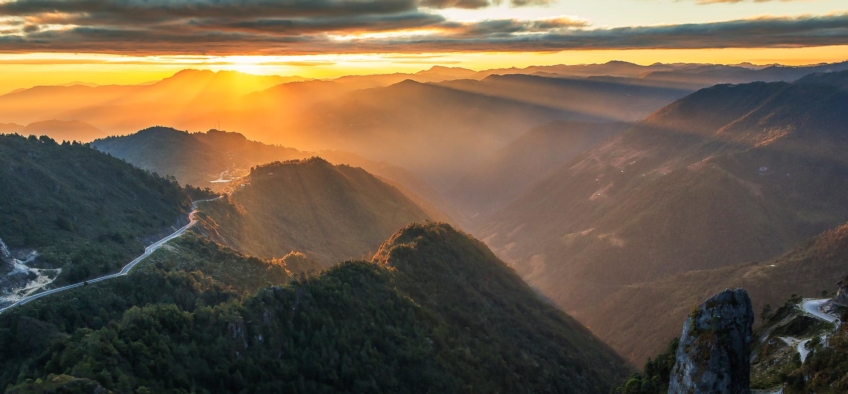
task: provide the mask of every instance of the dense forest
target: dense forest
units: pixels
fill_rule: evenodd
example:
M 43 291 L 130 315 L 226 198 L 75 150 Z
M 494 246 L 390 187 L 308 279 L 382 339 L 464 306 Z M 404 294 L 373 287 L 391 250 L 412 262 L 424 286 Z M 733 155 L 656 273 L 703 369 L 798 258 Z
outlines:
M 664 394 L 668 392 L 671 373 L 676 362 L 676 354 L 679 344 L 679 338 L 675 338 L 668 345 L 665 351 L 653 359 L 649 358 L 644 365 L 642 371 L 631 375 L 622 383 L 611 390 L 609 394 Z
M 5 360 L 3 382 L 11 393 L 41 392 L 45 390 L 177 393 L 182 392 L 363 392 L 384 393 L 427 392 L 605 393 L 628 371 L 625 362 L 578 323 L 542 301 L 481 243 L 444 224 L 410 225 L 384 244 L 374 261 L 348 261 L 317 275 L 298 275 L 293 280 L 246 295 L 217 281 L 239 281 L 225 273 L 206 275 L 230 265 L 249 263 L 250 259 L 218 263 L 216 257 L 245 258 L 192 236 L 180 241 L 176 251 L 164 251 L 150 267 L 133 274 L 123 282 L 84 287 L 58 304 L 35 303 L 0 317 L 4 354 L 37 354 L 26 360 Z M 166 253 L 184 254 L 194 251 L 201 272 L 178 271 Z M 16 341 L 27 326 L 50 327 L 50 346 L 35 338 Z M 99 300 L 103 292 L 115 295 Z
M 11 250 L 34 249 L 39 257 L 29 265 L 42 268 L 63 268 L 57 283 L 75 282 L 115 271 L 144 251 L 144 246 L 161 234 L 173 231 L 172 227 L 184 224 L 193 197 L 170 177 L 162 177 L 137 168 L 82 144 L 65 142 L 60 144 L 47 137 L 23 137 L 16 135 L 2 135 L 0 139 L 0 216 L 0 237 Z M 194 194 L 203 194 L 198 190 L 193 190 Z
M 0 354 L 9 355 L 0 359 L 0 387 L 29 376 L 41 368 L 44 354 L 49 354 L 53 346 L 80 329 L 98 330 L 115 323 L 130 309 L 137 306 L 158 305 L 171 305 L 181 310 L 191 312 L 201 306 L 213 306 L 252 294 L 262 287 L 286 283 L 293 276 L 282 261 L 268 261 L 244 255 L 211 242 L 190 232 L 156 252 L 127 276 L 70 290 L 67 295 L 44 298 L 0 314 Z

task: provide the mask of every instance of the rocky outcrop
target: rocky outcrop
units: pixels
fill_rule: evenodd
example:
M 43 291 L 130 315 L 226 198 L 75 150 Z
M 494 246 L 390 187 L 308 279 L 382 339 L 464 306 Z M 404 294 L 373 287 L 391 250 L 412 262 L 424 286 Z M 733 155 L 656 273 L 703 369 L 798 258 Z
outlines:
M 4 275 L 9 273 L 14 267 L 14 259 L 5 243 L 0 238 L 0 275 Z
M 841 281 L 837 284 L 839 288 L 837 291 L 836 296 L 832 299 L 833 303 L 837 304 L 841 306 L 848 306 L 848 279 Z
M 712 297 L 692 312 L 685 322 L 676 356 L 677 360 L 671 374 L 669 389 L 669 394 L 750 394 L 750 348 L 752 340 L 752 326 L 754 319 L 750 298 L 744 289 L 724 291 Z

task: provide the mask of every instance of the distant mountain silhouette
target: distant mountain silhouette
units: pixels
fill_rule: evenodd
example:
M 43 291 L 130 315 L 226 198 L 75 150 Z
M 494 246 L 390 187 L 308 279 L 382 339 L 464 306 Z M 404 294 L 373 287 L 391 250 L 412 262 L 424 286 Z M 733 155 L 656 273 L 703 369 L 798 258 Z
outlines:
M 16 132 L 23 135 L 34 135 L 38 136 L 45 135 L 58 141 L 68 140 L 66 141 L 90 142 L 96 139 L 106 137 L 107 133 L 89 124 L 74 120 L 67 121 L 59 120 L 50 120 L 31 123 Z
M 21 130 L 24 126 L 12 123 L 0 123 L 0 133 L 15 133 Z

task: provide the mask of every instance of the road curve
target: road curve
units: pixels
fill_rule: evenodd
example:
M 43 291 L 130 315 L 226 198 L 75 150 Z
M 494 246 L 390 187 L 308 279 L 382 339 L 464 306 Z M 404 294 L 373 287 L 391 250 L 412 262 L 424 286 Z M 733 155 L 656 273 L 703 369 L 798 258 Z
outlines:
M 808 300 L 804 300 L 801 305 L 802 308 L 806 313 L 810 314 L 819 319 L 824 320 L 830 323 L 834 323 L 839 324 L 840 319 L 838 317 L 822 312 L 821 308 L 823 304 L 831 299 L 810 299 Z
M 173 233 L 158 241 L 146 247 L 144 254 L 136 258 L 123 267 L 119 273 L 104 276 L 78 283 L 49 290 L 26 297 L 7 307 L 0 310 L 1 313 L 13 308 L 43 297 L 72 289 L 88 284 L 96 283 L 126 275 L 138 264 L 166 243 L 184 234 L 187 230 L 195 225 L 197 221 L 194 217 L 197 210 L 197 203 L 206 202 L 217 200 L 224 196 L 211 199 L 200 200 L 192 202 L 192 211 L 189 215 L 190 222 Z

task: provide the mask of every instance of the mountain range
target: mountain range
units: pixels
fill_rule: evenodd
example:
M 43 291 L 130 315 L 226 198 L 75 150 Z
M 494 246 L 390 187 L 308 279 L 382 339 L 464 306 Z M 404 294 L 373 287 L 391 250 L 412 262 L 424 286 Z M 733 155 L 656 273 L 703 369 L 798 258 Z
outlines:
M 848 174 L 844 153 L 848 120 L 841 109 L 848 105 L 848 93 L 839 82 L 848 76 L 845 72 L 810 76 L 794 83 L 756 83 L 741 85 L 720 85 L 697 92 L 664 108 L 568 164 L 490 218 L 477 234 L 515 266 L 528 282 L 584 322 L 607 322 L 596 306 L 624 286 L 657 280 L 686 271 L 713 269 L 775 258 L 800 242 L 847 221 L 848 190 L 842 181 Z M 647 334 L 652 324 L 648 322 L 633 335 Z M 628 354 L 637 360 L 651 353 Z M 603 337 L 610 341 L 618 332 Z M 654 348 L 664 345 L 663 341 L 653 343 Z

